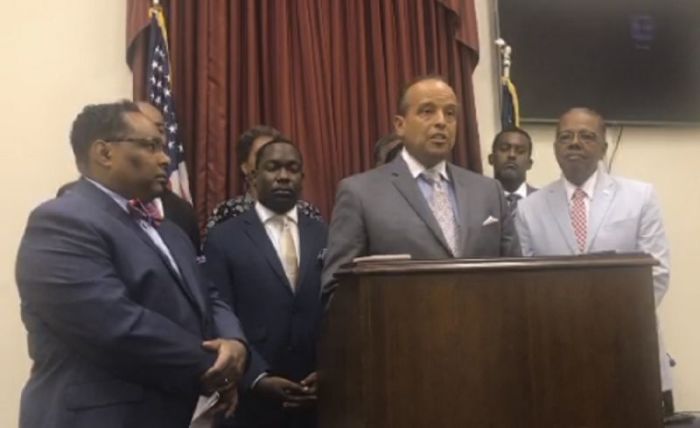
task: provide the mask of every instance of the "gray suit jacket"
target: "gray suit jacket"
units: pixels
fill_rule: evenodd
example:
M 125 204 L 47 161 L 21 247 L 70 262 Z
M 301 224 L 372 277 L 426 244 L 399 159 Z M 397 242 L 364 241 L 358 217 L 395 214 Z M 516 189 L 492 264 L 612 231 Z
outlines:
M 453 257 L 441 230 L 416 182 L 404 161 L 399 157 L 392 162 L 372 170 L 342 180 L 338 189 L 329 234 L 329 244 L 323 274 L 324 295 L 330 293 L 336 285 L 334 275 L 341 265 L 351 262 L 355 257 L 380 254 L 409 254 L 415 259 L 436 259 Z M 520 256 L 520 250 L 512 219 L 509 215 L 501 186 L 496 180 L 476 174 L 448 163 L 447 170 L 453 182 L 459 215 L 459 257 L 474 258 L 508 256 Z
M 660 265 L 654 268 L 654 280 L 655 298 L 658 306 L 668 287 L 669 275 L 669 251 L 658 202 L 652 184 L 611 176 L 600 170 L 590 208 L 588 233 L 585 253 L 606 251 L 633 252 L 639 251 L 649 253 L 659 261 Z M 579 253 L 569 214 L 569 208 L 563 178 L 554 182 L 520 202 L 516 214 L 516 224 L 523 255 L 528 256 L 563 255 L 571 255 Z

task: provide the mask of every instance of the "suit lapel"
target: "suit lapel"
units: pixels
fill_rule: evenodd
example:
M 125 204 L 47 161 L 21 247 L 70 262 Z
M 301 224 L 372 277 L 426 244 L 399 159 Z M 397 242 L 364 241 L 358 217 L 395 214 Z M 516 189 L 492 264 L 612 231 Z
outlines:
M 173 229 L 176 225 L 171 222 L 166 220 L 161 225 L 158 230 L 159 234 L 163 240 L 180 271 L 179 277 L 176 272 L 172 272 L 172 267 L 164 254 L 159 250 L 159 254 L 165 259 L 165 263 L 177 279 L 181 287 L 185 293 L 191 299 L 201 315 L 205 314 L 206 308 L 206 304 L 202 292 L 202 288 L 199 286 L 196 273 L 194 271 L 195 261 L 190 259 L 186 250 L 181 246 L 184 244 L 190 245 L 189 240 L 176 239 L 176 235 L 180 232 Z
M 556 184 L 547 190 L 546 199 L 550 210 L 564 239 L 572 254 L 578 254 L 578 248 L 570 218 L 569 211 L 569 207 L 565 188 L 562 180 L 559 180 Z
M 605 218 L 608 213 L 613 201 L 615 192 L 615 183 L 610 176 L 602 171 L 599 171 L 598 177 L 590 207 L 589 214 L 589 223 L 587 238 L 586 251 L 588 251 L 595 239 Z
M 200 310 L 202 314 L 203 302 L 200 298 L 198 301 L 195 297 L 199 293 L 193 293 L 183 281 L 185 280 L 175 271 L 167 257 L 163 252 L 129 214 L 124 211 L 111 197 L 86 180 L 82 178 L 76 186 L 76 190 L 95 203 L 95 205 L 117 219 L 136 234 L 136 236 L 156 253 L 177 284 L 196 309 Z M 181 270 L 192 262 L 179 261 L 176 256 L 163 233 L 159 234 L 170 250 L 171 254 Z M 192 285 L 197 284 L 193 280 Z
M 454 256 L 457 257 L 470 253 L 467 249 L 469 234 L 468 232 L 470 225 L 475 224 L 480 225 L 480 219 L 475 219 L 476 210 L 468 208 L 468 195 L 475 194 L 471 188 L 471 183 L 464 174 L 462 174 L 450 164 L 448 162 L 447 168 L 454 185 L 454 193 L 458 209 L 459 219 L 458 219 L 460 234 L 458 248 L 463 252 Z
M 298 216 L 299 222 L 298 226 L 299 230 L 300 248 L 299 269 L 298 282 L 297 287 L 301 287 L 302 284 L 307 273 L 316 259 L 317 254 L 312 253 L 314 247 L 312 239 L 313 235 L 313 231 L 311 229 L 313 220 L 298 212 Z
M 280 284 L 284 286 L 287 291 L 292 295 L 292 291 L 287 277 L 285 273 L 278 255 L 267 233 L 263 224 L 259 218 L 255 209 L 251 209 L 241 215 L 246 226 L 245 231 L 251 240 L 259 249 L 272 269 L 281 281 Z
M 390 164 L 391 180 L 393 184 L 406 200 L 419 217 L 428 227 L 432 232 L 435 237 L 446 250 L 449 254 L 451 252 L 440 227 L 433 215 L 431 210 L 416 181 L 412 176 L 405 162 L 400 157 Z

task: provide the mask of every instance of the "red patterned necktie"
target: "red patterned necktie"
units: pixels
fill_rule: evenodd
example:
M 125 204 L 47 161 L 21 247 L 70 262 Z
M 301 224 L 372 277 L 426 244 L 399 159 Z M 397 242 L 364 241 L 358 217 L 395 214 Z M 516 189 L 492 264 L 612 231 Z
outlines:
M 137 220 L 144 220 L 154 227 L 158 227 L 162 221 L 163 217 L 155 203 L 151 202 L 145 203 L 137 199 L 128 200 L 128 210 L 130 215 Z
M 587 219 L 585 205 L 586 193 L 580 188 L 576 188 L 572 196 L 572 204 L 570 210 L 570 216 L 572 225 L 580 253 L 584 252 L 586 246 L 587 236 Z

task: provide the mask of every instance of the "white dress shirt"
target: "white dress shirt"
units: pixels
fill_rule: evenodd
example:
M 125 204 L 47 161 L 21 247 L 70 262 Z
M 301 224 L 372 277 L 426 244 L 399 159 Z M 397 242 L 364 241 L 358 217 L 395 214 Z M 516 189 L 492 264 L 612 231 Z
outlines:
M 526 198 L 528 196 L 527 191 L 527 184 L 525 181 L 513 192 L 509 192 L 505 190 L 504 191 L 504 196 L 508 197 L 509 195 L 514 194 L 520 196 L 521 200 Z
M 296 206 L 284 214 L 278 214 L 263 205 L 258 201 L 255 202 L 255 209 L 257 214 L 264 226 L 268 236 L 279 258 L 281 263 L 283 263 L 280 241 L 283 232 L 284 224 L 281 220 L 282 216 L 287 223 L 292 235 L 298 260 L 300 259 L 300 255 L 298 221 L 298 214 Z

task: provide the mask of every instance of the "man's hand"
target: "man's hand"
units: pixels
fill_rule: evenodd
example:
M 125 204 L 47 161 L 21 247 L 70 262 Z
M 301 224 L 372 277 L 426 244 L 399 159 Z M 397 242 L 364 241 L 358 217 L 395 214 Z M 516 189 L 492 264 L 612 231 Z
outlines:
M 315 371 L 311 373 L 299 383 L 306 388 L 306 391 L 310 394 L 316 396 L 317 394 L 318 379 L 318 375 Z
M 215 363 L 204 374 L 201 379 L 203 392 L 206 396 L 214 392 L 218 391 L 223 394 L 232 389 L 235 389 L 236 384 L 243 373 L 247 356 L 247 351 L 244 344 L 236 340 L 217 339 L 203 342 L 202 346 L 207 350 L 218 353 Z
M 270 376 L 266 376 L 259 380 L 254 389 L 255 392 L 274 400 L 282 402 L 284 408 L 298 407 L 313 403 L 316 399 L 315 394 L 309 393 L 308 388 L 301 385 L 281 377 Z
M 217 414 L 221 412 L 225 412 L 225 417 L 228 418 L 232 416 L 237 406 L 238 402 L 238 391 L 236 387 L 230 388 L 222 392 L 218 401 L 216 405 L 208 411 L 212 414 Z

